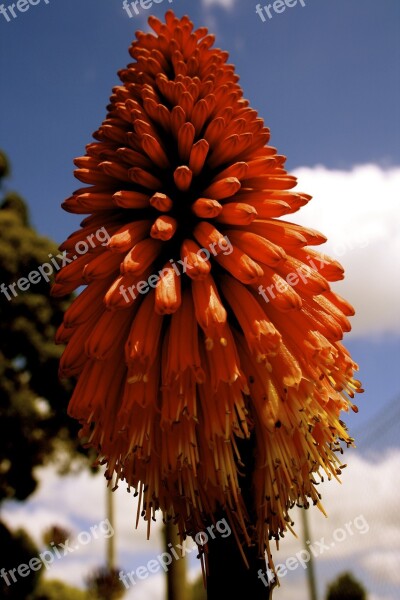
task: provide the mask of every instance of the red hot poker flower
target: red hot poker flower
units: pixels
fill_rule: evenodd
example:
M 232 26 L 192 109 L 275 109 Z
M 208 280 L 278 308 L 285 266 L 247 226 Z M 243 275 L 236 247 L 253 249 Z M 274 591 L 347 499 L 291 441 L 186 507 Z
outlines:
M 297 181 L 284 170 L 285 158 L 268 145 L 269 130 L 243 97 L 233 65 L 227 64 L 227 53 L 213 47 L 214 39 L 205 28 L 195 29 L 187 16 L 179 20 L 170 10 L 164 23 L 151 16 L 149 22 L 156 35 L 139 32 L 129 51 L 134 61 L 119 73 L 122 84 L 114 88 L 106 117 L 84 157 L 76 159 L 76 177 L 89 186 L 77 190 L 62 206 L 71 213 L 88 214 L 81 226 L 61 247 L 71 259 L 77 242 L 85 240 L 103 226 L 109 234 L 108 244 L 97 243 L 91 251 L 61 269 L 52 294 L 67 294 L 80 286 L 87 286 L 67 311 L 57 339 L 67 344 L 61 363 L 61 375 L 78 379 L 68 412 L 83 424 L 83 435 L 107 464 L 106 477 L 126 480 L 139 494 L 139 510 L 150 525 L 157 509 L 176 520 L 182 535 L 202 531 L 221 506 L 242 544 L 257 544 L 262 554 L 272 536 L 277 539 L 292 525 L 288 510 L 296 503 L 321 505 L 315 486 L 320 472 L 336 478 L 341 466 L 335 452 L 352 441 L 338 415 L 353 407 L 351 400 L 361 385 L 352 377 L 356 366 L 340 341 L 350 326 L 351 305 L 330 290 L 330 282 L 344 278 L 340 264 L 310 248 L 326 241 L 322 234 L 281 219 L 307 203 L 311 196 L 292 190 Z M 249 528 L 249 516 L 241 491 L 241 440 L 253 439 L 255 462 L 252 474 L 256 522 Z

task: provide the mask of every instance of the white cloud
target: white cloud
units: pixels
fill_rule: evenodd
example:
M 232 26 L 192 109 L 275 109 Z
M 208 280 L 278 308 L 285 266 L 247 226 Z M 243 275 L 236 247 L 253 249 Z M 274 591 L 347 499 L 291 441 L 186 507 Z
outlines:
M 207 7 L 214 5 L 218 5 L 223 7 L 228 10 L 232 9 L 235 3 L 235 0 L 203 0 L 203 4 Z
M 55 560 L 47 573 L 52 578 L 59 577 L 74 584 L 82 585 L 85 576 L 91 568 L 105 563 L 106 541 L 109 530 L 104 522 L 106 518 L 106 481 L 102 473 L 92 476 L 86 471 L 60 478 L 50 466 L 37 471 L 38 477 L 41 483 L 37 490 L 26 503 L 6 503 L 3 515 L 4 520 L 13 529 L 21 527 L 28 531 L 41 551 L 44 551 L 42 535 L 51 525 L 59 525 L 71 532 L 71 547 L 79 545 L 79 549 L 60 560 Z M 150 540 L 147 540 L 146 524 L 140 518 L 138 530 L 135 529 L 136 511 L 137 503 L 132 494 L 127 493 L 125 485 L 121 485 L 113 494 L 115 509 L 115 527 L 117 534 L 118 563 L 123 567 L 123 558 L 129 555 L 133 565 L 130 569 L 147 563 L 147 555 L 156 555 L 162 551 L 161 533 L 161 521 L 152 524 Z M 93 534 L 88 544 L 78 544 L 80 532 L 91 532 L 90 528 L 97 525 L 98 539 Z
M 379 594 L 379 595 L 374 594 L 370 594 L 368 597 L 368 600 L 398 600 L 396 599 L 398 598 L 393 595 L 388 596 Z
M 156 574 L 130 588 L 125 597 L 124 595 L 125 600 L 158 600 L 165 597 L 165 577 L 160 574 Z
M 342 471 L 341 484 L 334 480 L 322 483 L 319 487 L 322 498 L 322 503 L 328 515 L 327 519 L 316 507 L 308 511 L 312 542 L 323 537 L 329 544 L 337 538 L 335 545 L 318 557 L 318 561 L 323 561 L 364 552 L 368 549 L 384 552 L 389 548 L 396 552 L 400 551 L 400 523 L 397 497 L 400 492 L 400 451 L 396 450 L 387 454 L 379 461 L 372 462 L 356 454 L 355 450 L 348 450 L 345 459 L 349 466 Z M 282 548 L 289 553 L 300 543 L 295 538 L 288 536 Z M 295 512 L 295 522 L 300 524 L 299 510 Z M 349 526 L 347 531 L 346 524 L 352 522 Z M 345 533 L 338 533 L 339 528 Z M 342 536 L 344 541 L 339 541 Z
M 377 579 L 380 579 L 394 583 L 400 586 L 400 573 L 399 569 L 400 561 L 400 551 L 394 553 L 389 551 L 385 552 L 372 552 L 363 558 L 362 563 Z
M 343 470 L 341 486 L 336 480 L 319 485 L 328 520 L 315 507 L 308 511 L 310 526 L 310 541 L 319 555 L 314 559 L 321 590 L 341 571 L 348 569 L 365 574 L 366 586 L 375 600 L 394 600 L 400 596 L 400 579 L 397 566 L 400 558 L 400 521 L 398 505 L 400 490 L 400 450 L 385 454 L 379 461 L 364 458 L 353 451 L 347 451 L 348 468 Z M 5 503 L 2 518 L 12 527 L 22 526 L 40 542 L 41 534 L 46 527 L 57 523 L 72 530 L 71 545 L 75 546 L 79 534 L 105 519 L 105 481 L 102 475 L 92 477 L 85 472 L 59 479 L 50 467 L 39 471 L 41 484 L 36 493 L 24 504 Z M 134 530 L 135 501 L 122 485 L 115 495 L 117 560 L 119 567 L 127 571 L 135 570 L 162 552 L 160 524 L 156 524 L 148 543 L 142 520 L 138 531 Z M 49 578 L 59 578 L 77 585 L 83 585 L 84 578 L 93 567 L 105 563 L 105 539 L 100 537 L 59 560 L 55 560 L 46 573 Z M 157 600 L 162 596 L 165 583 L 163 573 L 157 573 L 131 587 L 126 600 Z M 282 563 L 303 549 L 300 512 L 296 509 L 293 514 L 297 539 L 289 533 L 281 540 L 279 552 L 271 545 L 275 563 Z M 303 589 L 306 597 L 305 571 L 300 566 L 281 580 L 281 588 L 275 591 L 276 600 L 291 600 L 299 596 L 299 589 Z M 191 580 L 199 569 L 198 562 L 190 561 Z M 319 551 L 322 537 L 326 547 L 321 555 Z
M 330 170 L 322 166 L 297 168 L 294 173 L 298 178 L 298 189 L 314 196 L 310 203 L 293 216 L 289 215 L 287 219 L 318 230 L 328 237 L 328 242 L 320 247 L 321 251 L 336 258 L 346 268 L 346 279 L 333 285 L 333 289 L 352 303 L 356 309 L 356 316 L 351 319 L 354 335 L 362 335 L 400 332 L 399 302 L 400 296 L 399 266 L 400 262 L 400 212 L 399 207 L 400 167 L 382 168 L 376 165 L 361 165 L 348 171 Z
M 400 491 L 400 451 L 396 450 L 373 462 L 348 451 L 347 455 L 348 466 L 341 475 L 342 485 L 335 481 L 325 482 L 319 486 L 323 505 L 329 517 L 325 517 L 314 507 L 307 511 L 310 531 L 310 540 L 315 552 L 314 563 L 321 591 L 325 589 L 328 582 L 335 578 L 338 573 L 348 570 L 356 573 L 362 572 L 363 582 L 371 593 L 371 600 L 394 600 L 400 596 L 400 579 L 398 569 L 400 554 L 400 517 L 397 498 Z M 275 564 L 284 563 L 308 546 L 303 541 L 300 510 L 296 509 L 292 515 L 295 522 L 295 528 L 298 538 L 288 534 L 280 544 L 279 552 L 273 551 Z M 305 572 L 300 565 L 281 579 L 281 587 L 276 592 L 276 600 L 290 600 L 295 598 L 295 591 L 305 580 Z

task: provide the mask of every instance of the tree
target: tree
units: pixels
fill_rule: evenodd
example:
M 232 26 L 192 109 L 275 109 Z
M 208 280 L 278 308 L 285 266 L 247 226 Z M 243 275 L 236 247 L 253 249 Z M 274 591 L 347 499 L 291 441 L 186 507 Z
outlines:
M 201 574 L 193 583 L 191 589 L 191 600 L 207 600 L 207 593 L 204 584 L 203 577 Z
M 72 457 L 86 455 L 78 443 L 78 425 L 65 414 L 72 384 L 58 380 L 58 362 L 63 349 L 54 344 L 55 331 L 71 298 L 60 300 L 49 296 L 49 282 L 42 277 L 34 284 L 27 276 L 57 255 L 57 247 L 51 240 L 38 234 L 30 224 L 27 206 L 19 195 L 10 191 L 4 191 L 4 180 L 11 171 L 6 156 L 0 152 L 0 189 L 4 193 L 0 200 L 0 408 L 2 417 L 0 427 L 0 501 L 9 498 L 24 500 L 33 492 L 37 484 L 33 470 L 56 456 L 58 450 L 63 450 L 62 468 L 68 466 Z
M 123 597 L 126 591 L 119 577 L 119 573 L 118 569 L 110 569 L 107 567 L 101 567 L 96 569 L 87 577 L 86 581 L 88 588 L 88 597 L 92 600 L 118 600 Z
M 22 529 L 12 533 L 4 523 L 0 523 L 0 547 L 3 549 L 1 563 L 0 592 L 0 597 L 5 600 L 21 600 L 27 598 L 29 594 L 33 591 L 41 575 L 41 571 L 31 570 L 22 577 L 14 569 L 20 565 L 28 565 L 29 561 L 38 555 L 38 551 L 34 543 L 28 535 Z
M 189 596 L 189 591 L 187 583 L 187 567 L 185 555 L 178 550 L 178 559 L 173 560 L 168 569 L 167 574 L 167 600 L 188 600 Z M 164 550 L 166 553 L 170 553 L 172 548 L 177 548 L 180 540 L 177 528 L 174 524 L 172 520 L 166 522 L 164 529 Z
M 66 411 L 71 384 L 58 378 L 58 363 L 62 350 L 54 344 L 55 331 L 71 298 L 60 300 L 49 296 L 49 282 L 44 278 L 30 281 L 28 276 L 58 253 L 55 243 L 37 233 L 30 223 L 28 210 L 24 201 L 17 193 L 5 190 L 4 181 L 11 173 L 7 156 L 0 151 L 0 396 L 0 502 L 8 499 L 25 500 L 36 488 L 35 468 L 56 459 L 61 470 L 66 470 L 78 456 L 80 466 L 88 464 L 88 454 L 80 447 L 77 423 L 67 417 Z M 12 532 L 4 523 L 0 523 L 0 546 L 6 549 L 1 562 L 0 597 L 11 600 L 85 600 L 86 595 L 59 582 L 41 582 L 42 570 L 32 569 L 21 577 L 15 569 L 20 565 L 28 565 L 30 560 L 38 556 L 39 550 L 25 531 Z M 58 531 L 60 539 L 65 540 L 62 529 L 55 527 L 48 535 L 54 539 L 54 533 Z
M 327 600 L 367 600 L 367 594 L 365 589 L 354 577 L 351 573 L 345 572 L 337 577 L 328 587 L 327 594 Z
M 65 584 L 56 580 L 51 580 L 49 581 L 41 581 L 34 593 L 29 600 L 89 600 L 88 593 L 79 589 Z

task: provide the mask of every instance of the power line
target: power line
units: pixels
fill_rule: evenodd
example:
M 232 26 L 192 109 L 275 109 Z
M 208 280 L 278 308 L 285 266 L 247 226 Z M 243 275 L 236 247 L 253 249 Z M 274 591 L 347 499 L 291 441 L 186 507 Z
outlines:
M 372 441 L 382 438 L 383 435 L 387 435 L 389 431 L 399 427 L 400 423 L 400 396 L 397 396 L 383 407 L 377 414 L 372 416 L 362 427 L 355 431 L 354 436 L 357 439 L 363 439 L 367 436 Z

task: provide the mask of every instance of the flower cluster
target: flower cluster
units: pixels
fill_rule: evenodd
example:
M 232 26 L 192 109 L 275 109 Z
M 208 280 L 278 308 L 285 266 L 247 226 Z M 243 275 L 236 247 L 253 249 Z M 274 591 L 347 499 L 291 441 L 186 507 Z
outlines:
M 335 452 L 352 441 L 339 417 L 342 410 L 347 411 L 360 384 L 352 377 L 356 366 L 341 342 L 354 309 L 330 289 L 329 283 L 343 278 L 342 266 L 310 248 L 326 241 L 322 234 L 281 219 L 306 204 L 311 196 L 292 190 L 297 181 L 284 170 L 285 158 L 268 144 L 270 134 L 263 121 L 244 98 L 233 65 L 227 63 L 228 54 L 213 46 L 214 38 L 205 28 L 195 29 L 187 16 L 179 19 L 168 10 L 165 24 L 151 16 L 148 22 L 156 34 L 139 32 L 129 51 L 134 61 L 119 73 L 122 84 L 113 89 L 107 116 L 82 158 L 76 159 L 76 177 L 86 185 L 62 204 L 69 213 L 90 214 L 60 248 L 70 253 L 79 242 L 104 225 L 111 239 L 63 268 L 52 291 L 56 295 L 68 294 L 80 286 L 87 286 L 67 311 L 57 341 L 68 344 L 61 361 L 61 375 L 78 379 L 68 411 L 83 424 L 83 438 L 97 449 L 107 468 L 107 477 L 126 481 L 139 495 L 139 510 L 150 525 L 157 509 L 176 520 L 182 536 L 202 531 L 221 507 L 242 544 L 258 543 L 261 554 L 272 537 L 277 538 L 292 526 L 288 510 L 296 503 L 321 505 L 315 486 L 319 473 L 336 477 L 341 465 Z M 241 491 L 242 460 L 239 441 L 248 438 L 254 441 L 255 459 L 252 476 L 257 522 L 249 528 L 248 513 Z M 119 292 L 160 271 L 156 286 L 146 295 L 134 295 L 126 301 Z M 225 235 L 232 245 L 232 253 L 217 252 L 207 260 L 198 255 L 201 248 L 220 248 Z M 307 281 L 291 287 L 285 278 L 300 268 L 307 273 Z M 276 289 L 268 304 L 258 294 L 259 285 Z M 177 264 L 190 266 L 178 277 Z

